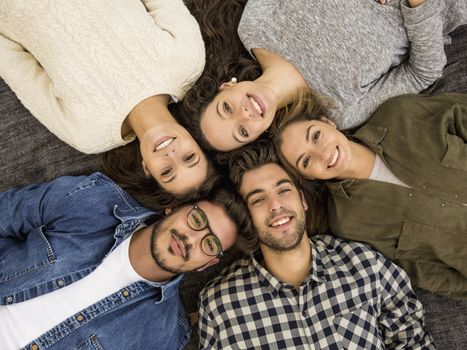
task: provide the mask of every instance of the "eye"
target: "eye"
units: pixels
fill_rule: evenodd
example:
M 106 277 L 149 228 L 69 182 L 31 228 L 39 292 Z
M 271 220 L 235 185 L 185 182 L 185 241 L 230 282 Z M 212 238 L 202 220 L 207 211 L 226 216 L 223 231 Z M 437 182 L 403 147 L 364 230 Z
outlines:
M 291 189 L 289 188 L 283 188 L 279 190 L 279 194 L 283 194 L 291 191 Z
M 212 239 L 206 238 L 206 244 L 210 252 L 214 252 L 214 246 L 211 240 Z
M 254 199 L 251 201 L 251 205 L 254 206 L 259 204 L 265 200 L 261 197 L 258 198 Z
M 320 136 L 320 131 L 317 131 L 313 134 L 312 138 L 314 143 L 315 143 L 319 140 Z
M 228 113 L 232 113 L 233 111 L 231 107 L 227 102 L 223 102 L 223 107 L 224 111 Z
M 310 165 L 311 161 L 311 157 L 307 156 L 309 157 L 304 158 L 303 162 L 302 163 L 303 168 L 307 168 Z
M 167 168 L 161 172 L 161 176 L 163 177 L 167 177 L 171 175 L 172 173 L 172 168 L 170 167 L 168 168 Z
M 249 137 L 249 134 L 247 130 L 242 126 L 240 126 L 238 131 L 239 131 L 240 136 L 244 137 L 245 138 Z
M 190 162 L 194 159 L 195 155 L 196 154 L 192 153 L 184 157 L 184 161 L 186 162 Z

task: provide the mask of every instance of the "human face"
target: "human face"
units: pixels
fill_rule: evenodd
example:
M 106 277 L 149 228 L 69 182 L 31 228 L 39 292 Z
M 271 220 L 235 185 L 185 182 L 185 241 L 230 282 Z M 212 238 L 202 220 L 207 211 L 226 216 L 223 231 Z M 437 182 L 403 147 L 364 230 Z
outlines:
M 143 160 L 143 167 L 147 176 L 152 176 L 159 184 L 162 188 L 171 193 L 178 194 L 182 194 L 201 185 L 206 178 L 208 169 L 208 163 L 206 157 L 199 146 L 186 129 L 175 123 L 162 123 L 151 128 L 145 133 L 140 141 L 140 148 Z
M 289 124 L 281 133 L 282 143 L 280 150 L 282 154 L 290 165 L 298 171 L 304 177 L 310 179 L 320 179 L 345 178 L 349 171 L 351 162 L 352 154 L 349 140 L 336 128 L 335 124 L 325 118 L 320 120 L 302 121 Z
M 206 201 L 202 201 L 195 205 L 185 206 L 168 216 L 153 233 L 152 248 L 153 257 L 159 266 L 169 272 L 177 274 L 194 270 L 201 270 L 218 262 L 223 249 L 227 250 L 234 244 L 237 236 L 237 226 L 228 216 L 222 206 Z M 218 247 L 216 240 L 220 245 Z
M 257 231 L 259 240 L 262 245 L 276 251 L 286 251 L 291 250 L 299 245 L 306 230 L 306 225 L 305 212 L 308 208 L 301 192 L 294 186 L 285 170 L 277 164 L 271 163 L 247 172 L 243 176 L 242 182 L 240 188 L 240 193 L 246 202 L 254 225 Z
M 230 151 L 238 148 L 257 139 L 272 123 L 277 107 L 277 102 L 271 90 L 258 82 L 252 81 L 244 81 L 239 83 L 226 83 L 222 85 L 218 94 L 208 106 L 201 116 L 200 125 L 202 133 L 210 145 L 218 151 Z

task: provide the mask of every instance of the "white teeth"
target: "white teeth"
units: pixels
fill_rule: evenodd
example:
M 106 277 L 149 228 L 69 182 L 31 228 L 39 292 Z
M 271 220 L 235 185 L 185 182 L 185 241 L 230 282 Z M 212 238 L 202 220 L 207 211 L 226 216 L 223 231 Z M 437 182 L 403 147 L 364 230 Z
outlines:
M 157 151 L 165 148 L 171 144 L 174 140 L 176 138 L 171 138 L 167 140 L 158 145 L 155 149 Z
M 249 100 L 252 104 L 256 110 L 261 116 L 263 112 L 261 108 L 254 98 L 253 97 L 249 97 Z
M 271 226 L 275 227 L 281 225 L 282 225 L 289 222 L 291 218 L 287 217 L 285 218 L 284 218 L 280 220 L 276 221 L 271 224 Z
M 332 167 L 336 162 L 339 154 L 339 151 L 336 147 L 336 150 L 329 164 L 328 163 L 328 167 Z

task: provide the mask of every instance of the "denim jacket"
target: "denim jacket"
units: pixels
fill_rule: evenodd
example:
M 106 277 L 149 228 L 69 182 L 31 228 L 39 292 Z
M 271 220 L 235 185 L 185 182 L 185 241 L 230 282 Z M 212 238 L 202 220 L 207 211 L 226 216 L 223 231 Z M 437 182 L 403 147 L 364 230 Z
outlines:
M 92 272 L 106 256 L 135 231 L 144 220 L 156 214 L 141 206 L 107 177 L 98 172 L 87 177 L 61 177 L 49 183 L 28 186 L 22 189 L 12 189 L 0 193 L 0 305 L 19 303 L 70 285 Z M 181 275 L 165 283 L 149 283 L 142 281 L 129 285 L 68 318 L 33 341 L 24 348 L 33 350 L 46 349 L 183 349 L 189 338 L 189 323 L 179 297 L 178 286 L 183 276 Z

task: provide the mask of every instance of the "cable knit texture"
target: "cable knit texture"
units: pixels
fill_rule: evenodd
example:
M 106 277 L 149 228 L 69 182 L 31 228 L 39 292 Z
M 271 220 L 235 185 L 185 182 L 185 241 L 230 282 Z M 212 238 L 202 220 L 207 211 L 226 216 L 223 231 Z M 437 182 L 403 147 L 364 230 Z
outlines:
M 153 95 L 166 94 L 181 98 L 201 74 L 205 61 L 204 45 L 198 25 L 181 0 L 124 0 L 101 0 L 97 1 L 81 0 L 2 0 L 0 4 L 0 75 L 34 116 L 52 132 L 65 142 L 85 153 L 99 153 L 131 141 L 121 139 L 121 125 L 128 114 L 139 102 Z

